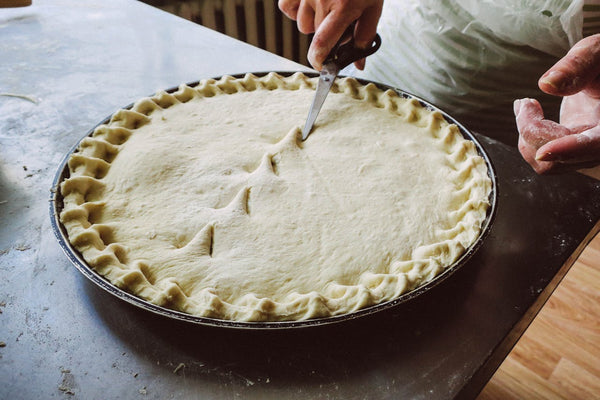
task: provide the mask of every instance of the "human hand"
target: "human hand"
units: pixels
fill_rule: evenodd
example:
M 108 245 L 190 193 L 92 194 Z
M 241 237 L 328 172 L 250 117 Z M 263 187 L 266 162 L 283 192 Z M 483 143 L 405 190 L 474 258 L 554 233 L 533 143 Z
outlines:
M 540 174 L 589 167 L 600 164 L 600 35 L 594 35 L 580 41 L 560 60 L 541 77 L 538 83 L 541 90 L 552 95 L 563 96 L 560 113 L 560 124 L 544 119 L 542 107 L 536 100 L 530 99 L 516 100 L 514 104 L 517 126 L 520 134 L 518 147 L 525 160 Z
M 354 39 L 357 46 L 364 49 L 369 46 L 376 34 L 376 30 L 383 6 L 383 0 L 279 0 L 278 5 L 281 11 L 293 20 L 297 21 L 299 31 L 305 34 L 315 33 L 308 51 L 308 60 L 315 69 L 321 70 L 323 62 L 349 25 L 357 20 L 354 33 Z M 355 62 L 356 68 L 363 70 L 365 63 L 365 59 Z

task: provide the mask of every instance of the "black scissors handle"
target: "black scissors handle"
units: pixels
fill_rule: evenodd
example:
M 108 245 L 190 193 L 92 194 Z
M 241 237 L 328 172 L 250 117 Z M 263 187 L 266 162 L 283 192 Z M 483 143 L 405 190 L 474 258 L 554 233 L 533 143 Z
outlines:
M 340 70 L 352 63 L 375 53 L 381 45 L 381 38 L 377 33 L 368 47 L 364 48 L 356 47 L 354 37 L 355 21 L 346 30 L 340 39 L 333 48 L 323 63 L 323 64 L 334 63 Z

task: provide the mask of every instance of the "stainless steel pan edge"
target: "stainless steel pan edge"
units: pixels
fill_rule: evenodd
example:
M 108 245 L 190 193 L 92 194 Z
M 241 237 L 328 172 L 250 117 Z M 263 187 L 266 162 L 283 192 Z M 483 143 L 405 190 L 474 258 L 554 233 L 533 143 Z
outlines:
M 437 277 L 421 286 L 392 300 L 374 305 L 348 314 L 317 319 L 297 321 L 255 322 L 241 322 L 200 317 L 158 306 L 118 288 L 93 270 L 70 243 L 65 229 L 60 220 L 60 213 L 63 207 L 63 201 L 60 191 L 60 184 L 69 176 L 68 159 L 84 138 L 91 136 L 96 127 L 108 123 L 110 116 L 105 119 L 89 130 L 65 156 L 61 162 L 53 180 L 49 202 L 49 210 L 52 229 L 63 251 L 74 266 L 88 279 L 105 291 L 128 303 L 147 311 L 172 319 L 214 327 L 260 330 L 275 330 L 321 326 L 353 320 L 398 306 L 426 293 L 446 279 L 468 262 L 472 255 L 481 247 L 489 233 L 496 214 L 498 197 L 498 189 L 496 172 L 490 158 L 481 144 L 471 132 L 447 113 L 429 102 L 402 90 L 372 81 L 356 79 L 363 84 L 372 83 L 384 90 L 392 89 L 402 97 L 416 99 L 426 108 L 440 112 L 448 122 L 456 125 L 463 136 L 474 143 L 480 156 L 485 160 L 492 186 L 489 198 L 490 205 L 478 239 L 456 261 Z M 298 71 L 275 71 L 280 75 L 289 76 Z M 251 72 L 257 76 L 264 76 L 270 72 Z M 166 92 L 175 92 L 179 87 L 172 87 Z M 315 77 L 319 74 L 302 72 L 306 75 Z M 200 82 L 196 81 L 187 84 L 193 87 Z M 245 74 L 231 75 L 237 78 L 242 78 Z M 131 108 L 134 104 L 129 104 L 125 109 Z

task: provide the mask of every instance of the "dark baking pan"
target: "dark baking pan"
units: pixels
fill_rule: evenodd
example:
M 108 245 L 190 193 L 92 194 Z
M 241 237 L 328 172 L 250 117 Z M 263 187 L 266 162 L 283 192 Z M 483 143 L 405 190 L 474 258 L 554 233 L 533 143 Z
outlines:
M 60 192 L 60 183 L 70 176 L 67 162 L 72 153 L 77 149 L 79 142 L 74 146 L 64 158 L 60 164 L 52 184 L 50 203 L 50 215 L 52 227 L 61 247 L 74 266 L 87 278 L 104 290 L 122 300 L 145 310 L 170 318 L 201 325 L 229 328 L 260 329 L 282 329 L 318 326 L 343 322 L 380 312 L 410 301 L 426 294 L 434 287 L 449 277 L 466 263 L 482 244 L 490 230 L 496 212 L 498 195 L 497 180 L 495 170 L 489 157 L 480 143 L 472 133 L 447 113 L 430 103 L 418 97 L 399 89 L 375 82 L 358 79 L 363 84 L 372 83 L 384 90 L 392 89 L 403 97 L 417 100 L 426 108 L 440 112 L 448 122 L 456 125 L 464 137 L 474 143 L 480 156 L 485 160 L 492 186 L 489 198 L 490 205 L 478 239 L 464 252 L 462 256 L 435 278 L 419 287 L 392 300 L 367 307 L 348 314 L 317 319 L 296 321 L 258 322 L 240 322 L 195 316 L 156 305 L 123 290 L 115 286 L 92 269 L 77 250 L 70 243 L 65 229 L 60 220 L 59 216 L 63 206 L 63 199 Z M 109 116 L 87 132 L 81 140 L 92 135 L 96 127 L 106 123 L 110 120 Z M 284 76 L 289 76 L 296 72 L 276 72 Z M 258 76 L 264 76 L 269 72 L 251 73 Z M 175 92 L 179 87 L 174 87 L 166 91 L 170 93 Z M 192 87 L 199 85 L 197 81 L 187 84 Z M 318 74 L 304 72 L 305 75 L 313 77 Z M 231 75 L 239 79 L 246 74 Z M 123 108 L 130 109 L 133 103 Z

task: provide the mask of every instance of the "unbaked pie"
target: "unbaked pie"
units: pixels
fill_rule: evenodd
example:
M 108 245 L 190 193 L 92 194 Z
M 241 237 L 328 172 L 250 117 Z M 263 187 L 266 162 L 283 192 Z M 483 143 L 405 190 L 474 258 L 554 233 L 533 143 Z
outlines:
M 300 133 L 317 81 L 300 73 L 285 77 L 273 73 L 260 77 L 250 75 L 201 81 L 196 87 L 182 85 L 174 93 L 160 92 L 118 112 L 81 142 L 68 161 L 70 176 L 59 186 L 65 203 L 60 218 L 72 243 L 89 265 L 113 284 L 155 304 L 197 316 L 238 321 L 268 321 L 301 320 L 339 315 L 396 298 L 429 281 L 445 270 L 478 238 L 489 204 L 491 185 L 485 161 L 479 156 L 472 141 L 465 140 L 456 126 L 448 123 L 439 112 L 424 108 L 418 101 L 347 78 L 337 79 L 309 138 L 301 142 Z

